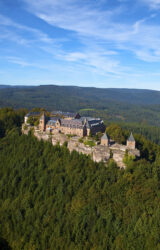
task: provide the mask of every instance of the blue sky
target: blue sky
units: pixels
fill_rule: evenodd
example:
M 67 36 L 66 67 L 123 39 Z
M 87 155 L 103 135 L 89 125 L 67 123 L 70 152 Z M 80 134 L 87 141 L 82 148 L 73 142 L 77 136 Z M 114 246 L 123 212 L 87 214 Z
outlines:
M 155 89 L 160 90 L 160 0 L 72 0 L 0 0 L 0 84 L 32 85 L 47 84 L 68 85 L 122 88 L 136 88 Z

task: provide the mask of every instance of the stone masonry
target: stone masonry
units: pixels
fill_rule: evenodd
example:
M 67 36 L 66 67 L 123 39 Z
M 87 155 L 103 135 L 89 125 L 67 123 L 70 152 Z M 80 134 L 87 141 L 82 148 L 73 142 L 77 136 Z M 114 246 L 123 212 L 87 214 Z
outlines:
M 39 131 L 38 129 L 34 129 L 34 134 L 38 139 L 39 140 L 50 140 L 54 146 L 58 143 L 59 143 L 61 147 L 65 142 L 67 142 L 67 146 L 70 152 L 74 150 L 78 152 L 78 153 L 82 153 L 88 155 L 90 155 L 93 160 L 93 161 L 98 162 L 102 162 L 100 161 L 107 162 L 110 158 L 112 153 L 114 161 L 115 161 L 120 168 L 125 168 L 125 163 L 124 165 L 123 160 L 126 150 L 129 152 L 127 153 L 136 157 L 140 157 L 140 151 L 134 147 L 135 148 L 128 147 L 128 142 L 127 145 L 122 145 L 115 143 L 108 144 L 108 142 L 106 143 L 105 144 L 103 140 L 101 141 L 103 145 L 98 145 L 91 147 L 87 145 L 86 145 L 82 142 L 80 142 L 81 137 L 79 136 L 74 136 L 70 138 L 66 135 L 61 133 L 57 130 L 56 129 L 54 134 L 46 133 L 46 131 Z M 22 128 L 22 132 L 26 134 L 28 133 L 31 128 L 31 126 L 29 126 L 27 130 L 25 129 L 23 124 Z M 103 136 L 103 139 L 108 139 L 108 137 Z M 132 138 L 132 142 L 133 140 L 135 138 Z

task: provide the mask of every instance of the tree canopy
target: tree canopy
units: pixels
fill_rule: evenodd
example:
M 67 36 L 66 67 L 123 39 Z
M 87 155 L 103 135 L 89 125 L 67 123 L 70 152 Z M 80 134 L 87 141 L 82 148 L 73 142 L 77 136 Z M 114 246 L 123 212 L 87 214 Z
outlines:
M 27 136 L 21 134 L 20 126 L 23 119 L 24 111 L 15 111 L 11 109 L 0 110 L 0 119 L 4 132 L 0 140 L 0 248 L 3 249 L 74 249 L 100 249 L 117 250 L 121 249 L 125 250 L 160 249 L 160 233 L 159 229 L 160 225 L 160 218 L 159 214 L 160 204 L 160 151 L 159 146 L 148 140 L 140 134 L 134 134 L 138 147 L 141 151 L 142 158 L 138 161 L 129 158 L 126 151 L 124 159 L 127 165 L 126 170 L 120 170 L 111 158 L 107 165 L 93 162 L 89 156 L 78 154 L 75 150 L 70 154 L 65 144 L 61 148 L 59 145 L 53 146 L 50 142 L 38 141 L 31 133 Z M 115 125 L 108 129 L 110 136 L 118 136 L 126 138 L 129 132 L 121 127 Z M 115 128 L 115 135 L 113 129 Z

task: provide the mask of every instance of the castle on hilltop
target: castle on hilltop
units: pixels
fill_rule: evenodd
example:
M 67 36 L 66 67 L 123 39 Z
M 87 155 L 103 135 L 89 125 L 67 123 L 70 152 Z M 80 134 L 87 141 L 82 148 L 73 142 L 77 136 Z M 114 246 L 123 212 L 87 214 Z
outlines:
M 47 112 L 39 113 L 41 112 L 32 112 L 27 114 L 24 119 L 24 124 L 22 125 L 22 129 L 23 133 L 28 134 L 30 129 L 34 128 L 34 135 L 40 140 L 51 140 L 52 144 L 55 145 L 58 143 L 62 146 L 67 141 L 67 146 L 70 152 L 74 150 L 80 153 L 86 154 L 91 156 L 94 161 L 99 162 L 101 161 L 106 162 L 112 157 L 117 164 L 121 169 L 125 167 L 123 160 L 127 150 L 128 155 L 132 156 L 136 158 L 140 157 L 140 151 L 136 147 L 136 142 L 134 138 L 132 132 L 127 140 L 126 145 L 119 144 L 112 140 L 110 138 L 105 132 L 105 126 L 102 119 L 98 118 L 85 117 L 81 117 L 79 113 L 74 113 L 58 111 L 46 115 Z M 87 137 L 90 135 L 94 135 L 99 132 L 104 133 L 100 140 L 96 140 L 95 138 Z M 29 117 L 32 120 L 34 120 L 39 121 L 39 125 L 34 127 L 30 125 Z M 92 140 L 92 147 L 87 144 Z
M 81 117 L 79 113 L 74 113 L 58 111 L 57 111 L 50 113 L 53 115 L 51 116 L 46 116 L 45 111 L 41 116 L 39 122 L 39 130 L 41 131 L 52 132 L 57 131 L 66 134 L 76 135 L 82 137 L 91 135 L 95 135 L 98 132 L 104 132 L 105 130 L 105 126 L 103 120 L 99 118 L 83 117 Z M 33 115 L 32 114 L 32 113 L 30 113 L 26 115 L 24 120 L 27 125 L 28 117 Z

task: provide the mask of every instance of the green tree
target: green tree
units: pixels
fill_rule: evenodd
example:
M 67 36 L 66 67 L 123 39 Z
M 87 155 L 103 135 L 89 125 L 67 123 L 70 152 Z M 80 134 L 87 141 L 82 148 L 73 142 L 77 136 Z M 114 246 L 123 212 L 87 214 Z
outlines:
M 112 139 L 121 144 L 127 143 L 126 142 L 126 138 L 125 138 L 123 129 L 117 124 L 113 124 L 109 126 L 106 128 L 107 135 L 108 134 L 111 138 Z

